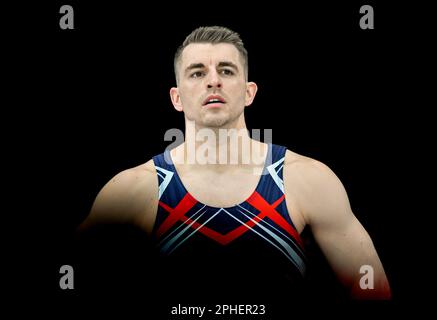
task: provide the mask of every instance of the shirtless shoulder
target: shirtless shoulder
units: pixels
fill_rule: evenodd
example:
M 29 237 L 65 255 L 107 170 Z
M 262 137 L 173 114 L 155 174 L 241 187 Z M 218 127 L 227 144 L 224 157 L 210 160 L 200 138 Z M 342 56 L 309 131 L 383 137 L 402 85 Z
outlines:
M 310 224 L 309 209 L 309 204 L 318 198 L 317 194 L 322 191 L 326 180 L 335 175 L 326 165 L 319 161 L 299 154 L 291 151 L 287 149 L 284 162 L 284 189 L 287 201 L 287 208 L 294 223 L 298 231 L 301 233 L 306 224 Z
M 139 166 L 122 171 L 113 177 L 102 189 L 97 196 L 92 207 L 90 214 L 81 227 L 87 227 L 99 223 L 123 223 L 134 224 L 144 229 L 147 233 L 151 234 L 156 215 L 158 200 L 158 182 L 154 165 L 152 159 L 147 162 Z

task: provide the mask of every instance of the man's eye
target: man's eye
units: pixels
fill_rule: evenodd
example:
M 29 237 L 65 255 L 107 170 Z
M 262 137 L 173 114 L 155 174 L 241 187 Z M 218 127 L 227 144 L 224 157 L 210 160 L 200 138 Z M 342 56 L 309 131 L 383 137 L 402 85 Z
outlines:
M 234 72 L 232 70 L 228 69 L 223 69 L 222 71 L 221 69 L 221 74 L 226 75 L 234 75 Z
M 199 71 L 192 73 L 190 77 L 193 78 L 198 78 L 202 76 L 203 74 L 203 72 Z

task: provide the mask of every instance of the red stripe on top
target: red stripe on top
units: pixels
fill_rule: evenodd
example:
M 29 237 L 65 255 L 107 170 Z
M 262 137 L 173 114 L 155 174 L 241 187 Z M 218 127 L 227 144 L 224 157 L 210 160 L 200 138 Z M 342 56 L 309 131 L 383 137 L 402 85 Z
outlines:
M 270 205 L 259 193 L 255 191 L 246 201 L 262 213 L 265 212 L 266 216 L 273 220 L 274 222 L 282 228 L 296 240 L 303 249 L 303 243 L 298 233 L 275 209 L 279 202 L 277 201 L 281 200 L 281 201 L 285 198 L 285 194 L 274 203 L 275 204 Z
M 301 247 L 303 247 L 302 241 L 296 230 L 274 209 L 285 199 L 285 195 L 283 195 L 272 204 L 269 204 L 256 190 L 246 201 L 261 212 L 251 220 L 246 221 L 244 225 L 241 225 L 224 235 L 206 226 L 203 226 L 185 215 L 198 201 L 187 192 L 184 197 L 175 208 L 171 208 L 166 204 L 160 201 L 159 205 L 171 214 L 169 215 L 159 228 L 156 233 L 159 238 L 161 236 L 167 231 L 179 220 L 195 229 L 198 229 L 199 232 L 223 245 L 226 245 L 238 238 L 260 222 L 263 218 L 268 217 L 288 233 L 292 238 L 296 240 Z
M 160 237 L 167 231 L 189 211 L 198 201 L 194 198 L 187 192 L 185 195 L 175 208 L 172 208 L 160 201 L 159 204 L 163 208 L 170 213 L 166 219 L 161 225 L 156 232 L 157 236 Z

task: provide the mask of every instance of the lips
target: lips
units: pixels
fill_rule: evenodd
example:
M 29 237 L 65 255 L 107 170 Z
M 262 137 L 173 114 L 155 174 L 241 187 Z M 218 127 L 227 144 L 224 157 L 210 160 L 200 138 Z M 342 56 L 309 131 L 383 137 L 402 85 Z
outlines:
M 203 106 L 215 105 L 219 106 L 222 104 L 226 103 L 226 102 L 221 96 L 217 95 L 209 95 L 205 101 L 204 100 Z

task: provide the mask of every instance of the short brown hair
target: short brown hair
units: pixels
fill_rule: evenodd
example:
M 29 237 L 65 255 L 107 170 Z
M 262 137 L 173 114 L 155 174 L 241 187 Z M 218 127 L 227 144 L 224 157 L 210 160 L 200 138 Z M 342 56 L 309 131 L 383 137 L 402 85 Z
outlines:
M 234 45 L 239 52 L 243 60 L 244 69 L 246 80 L 248 79 L 248 54 L 241 39 L 239 34 L 225 27 L 217 26 L 209 26 L 205 27 L 200 27 L 191 32 L 186 38 L 181 46 L 177 50 L 175 54 L 174 61 L 174 69 L 176 80 L 178 79 L 177 72 L 177 65 L 180 59 L 181 55 L 183 51 L 189 44 L 194 43 L 212 43 L 210 44 L 228 43 Z

